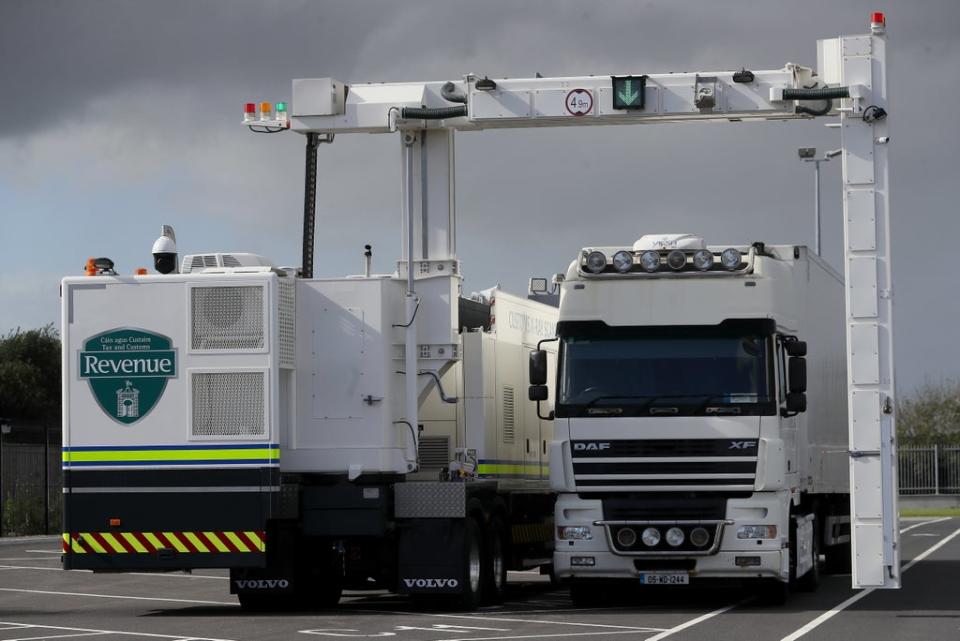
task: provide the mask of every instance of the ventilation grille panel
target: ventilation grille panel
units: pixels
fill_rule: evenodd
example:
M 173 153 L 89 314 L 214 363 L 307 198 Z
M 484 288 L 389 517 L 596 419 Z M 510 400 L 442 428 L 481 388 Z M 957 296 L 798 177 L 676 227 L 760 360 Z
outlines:
M 279 343 L 278 352 L 280 367 L 295 368 L 295 342 L 296 338 L 295 321 L 295 283 L 288 279 L 279 279 L 279 308 L 278 312 L 279 326 Z
M 191 376 L 192 400 L 192 421 L 191 432 L 193 436 L 256 436 L 265 434 L 265 372 L 193 372 Z
M 445 468 L 450 461 L 449 446 L 450 439 L 449 436 L 422 436 L 419 442 L 419 454 L 421 469 L 432 468 Z
M 504 444 L 513 444 L 515 441 L 515 394 L 513 386 L 503 386 L 503 392 L 502 407 L 503 411 L 502 428 L 502 438 Z
M 264 286 L 217 286 L 215 287 L 195 287 L 191 289 L 191 348 L 195 350 L 228 350 L 232 351 L 260 349 L 264 348 Z

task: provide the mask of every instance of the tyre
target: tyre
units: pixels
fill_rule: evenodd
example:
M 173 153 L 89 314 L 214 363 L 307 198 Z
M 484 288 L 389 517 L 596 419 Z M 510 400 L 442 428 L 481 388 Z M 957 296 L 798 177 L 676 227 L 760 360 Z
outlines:
M 483 585 L 482 577 L 483 545 L 483 539 L 481 529 L 476 520 L 469 517 L 466 521 L 464 542 L 462 576 L 462 592 L 459 598 L 459 604 L 463 609 L 472 610 L 480 606 L 482 601 Z
M 492 604 L 500 604 L 505 600 L 507 577 L 507 555 L 509 547 L 507 529 L 501 517 L 495 516 L 491 521 L 485 535 L 485 552 L 483 562 L 483 594 L 485 602 Z

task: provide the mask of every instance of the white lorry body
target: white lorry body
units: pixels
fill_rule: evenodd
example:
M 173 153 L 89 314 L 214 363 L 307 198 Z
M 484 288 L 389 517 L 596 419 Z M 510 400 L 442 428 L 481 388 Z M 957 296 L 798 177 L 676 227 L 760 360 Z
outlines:
M 838 556 L 849 552 L 849 521 L 842 277 L 803 246 L 737 246 L 745 261 L 731 272 L 719 265 L 723 247 L 708 248 L 718 263 L 701 273 L 688 262 L 677 272 L 664 265 L 651 274 L 636 265 L 626 274 L 609 265 L 596 275 L 585 268 L 586 257 L 596 250 L 608 257 L 626 249 L 636 259 L 655 237 L 649 237 L 635 248 L 589 248 L 570 267 L 562 284 L 558 333 L 560 340 L 551 482 L 560 494 L 556 508 L 557 542 L 554 567 L 558 576 L 571 579 L 628 578 L 646 583 L 715 577 L 795 579 L 806 574 L 818 549 Z M 783 344 L 796 338 L 807 343 L 807 411 L 787 412 L 788 360 Z M 762 539 L 748 536 L 741 527 L 764 526 Z M 677 544 L 667 542 L 668 529 L 681 531 Z M 664 262 L 672 245 L 656 249 Z M 680 250 L 689 262 L 696 246 Z M 790 552 L 795 540 L 802 552 Z
M 220 261 L 187 257 L 188 273 L 142 276 L 96 275 L 63 279 L 64 462 L 65 480 L 64 566 L 68 568 L 117 571 L 231 568 L 231 588 L 245 604 L 263 604 L 260 592 L 285 600 L 319 595 L 329 602 L 341 588 L 381 588 L 438 596 L 457 595 L 472 580 L 462 558 L 464 546 L 483 549 L 483 581 L 501 594 L 507 568 L 550 563 L 554 495 L 549 488 L 547 452 L 553 428 L 523 396 L 527 352 L 555 332 L 557 309 L 491 289 L 481 301 L 459 301 L 459 277 L 446 275 L 419 281 L 420 296 L 432 303 L 443 299 L 454 312 L 418 325 L 421 372 L 419 426 L 406 423 L 403 402 L 404 281 L 390 276 L 302 279 L 253 255 L 233 254 L 249 265 L 225 268 Z M 431 371 L 431 349 L 446 366 Z M 498 557 L 499 586 L 493 582 L 493 556 Z M 498 548 L 492 557 L 486 549 L 495 538 Z

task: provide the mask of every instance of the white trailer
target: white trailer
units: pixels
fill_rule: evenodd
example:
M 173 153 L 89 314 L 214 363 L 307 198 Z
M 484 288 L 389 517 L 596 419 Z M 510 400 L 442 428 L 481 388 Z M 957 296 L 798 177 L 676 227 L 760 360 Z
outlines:
M 597 580 L 620 578 L 647 585 L 684 584 L 704 578 L 776 580 L 761 592 L 770 599 L 784 599 L 790 584 L 813 589 L 818 579 L 817 555 L 825 552 L 828 567 L 840 568 L 850 559 L 847 426 L 844 391 L 843 278 L 805 247 L 755 244 L 708 247 L 701 238 L 680 234 L 645 236 L 629 246 L 585 248 L 560 280 L 559 365 L 552 387 L 556 390 L 551 482 L 557 492 L 555 573 L 571 580 L 575 601 L 597 598 Z M 543 387 L 531 388 L 533 399 Z
M 285 603 L 335 604 L 342 589 L 389 589 L 417 595 L 459 596 L 467 606 L 502 597 L 507 571 L 551 563 L 553 495 L 548 488 L 547 444 L 552 440 L 552 423 L 537 419 L 534 405 L 523 398 L 527 352 L 555 330 L 556 308 L 490 289 L 478 300 L 460 300 L 455 316 L 431 328 L 443 341 L 435 350 L 455 349 L 456 361 L 444 358 L 445 368 L 421 370 L 419 426 L 406 422 L 403 409 L 404 280 L 388 275 L 306 280 L 251 254 L 187 255 L 181 273 L 129 276 L 106 273 L 63 279 L 65 568 L 111 571 L 231 568 L 231 589 L 246 607 Z M 419 280 L 419 290 L 459 298 L 459 276 L 447 272 Z

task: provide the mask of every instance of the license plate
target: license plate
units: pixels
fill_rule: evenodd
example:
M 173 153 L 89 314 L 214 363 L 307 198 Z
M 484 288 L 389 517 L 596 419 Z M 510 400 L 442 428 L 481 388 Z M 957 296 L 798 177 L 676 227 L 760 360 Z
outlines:
M 656 572 L 654 573 L 642 573 L 639 575 L 640 583 L 646 585 L 685 585 L 689 584 L 689 574 L 685 572 Z

